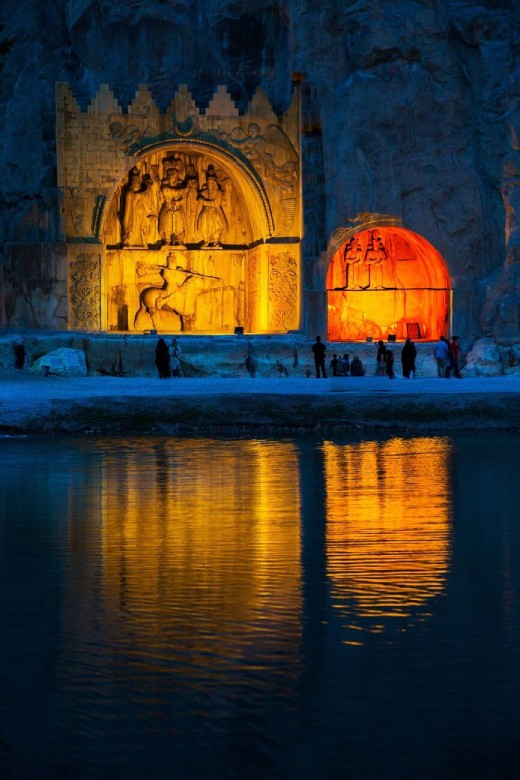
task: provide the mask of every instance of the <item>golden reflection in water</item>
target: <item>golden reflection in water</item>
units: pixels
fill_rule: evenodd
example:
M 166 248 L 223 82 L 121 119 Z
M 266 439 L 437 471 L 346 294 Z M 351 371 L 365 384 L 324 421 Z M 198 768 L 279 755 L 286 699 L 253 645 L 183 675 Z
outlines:
M 423 437 L 408 439 L 395 438 L 382 442 L 373 441 L 341 446 L 328 442 L 323 445 L 326 483 L 327 531 L 326 535 L 327 571 L 333 586 L 332 598 L 334 606 L 350 617 L 353 630 L 358 622 L 373 631 L 381 631 L 392 622 L 391 618 L 409 618 L 424 610 L 424 605 L 443 590 L 450 557 L 449 444 L 445 438 Z
M 300 491 L 297 453 L 292 443 L 249 441 L 181 440 L 164 439 L 128 451 L 123 465 L 120 453 L 107 453 L 102 471 L 101 568 L 103 608 L 113 614 L 123 610 L 126 622 L 139 634 L 140 645 L 152 652 L 177 654 L 182 646 L 192 661 L 210 653 L 225 658 L 243 656 L 248 644 L 269 653 L 279 651 L 285 641 L 295 646 L 299 640 L 301 599 L 300 542 Z

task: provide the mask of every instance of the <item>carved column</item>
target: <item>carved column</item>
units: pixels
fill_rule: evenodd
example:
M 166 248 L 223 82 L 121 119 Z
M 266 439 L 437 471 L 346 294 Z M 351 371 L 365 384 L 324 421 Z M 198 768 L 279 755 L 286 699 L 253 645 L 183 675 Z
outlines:
M 101 252 L 84 251 L 70 258 L 69 265 L 69 299 L 70 303 L 69 318 L 69 328 L 84 330 L 100 330 L 101 326 L 100 306 L 101 302 Z

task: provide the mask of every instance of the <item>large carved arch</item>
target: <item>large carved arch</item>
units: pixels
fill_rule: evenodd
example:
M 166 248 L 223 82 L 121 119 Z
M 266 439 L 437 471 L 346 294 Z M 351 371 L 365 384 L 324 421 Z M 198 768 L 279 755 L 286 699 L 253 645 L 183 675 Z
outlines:
M 299 110 L 297 96 L 287 113 L 278 118 L 261 89 L 255 93 L 245 113 L 239 113 L 225 87 L 219 87 L 203 112 L 195 104 L 186 87 L 180 84 L 167 110 L 160 110 L 146 86 L 142 85 L 125 111 L 107 85 L 102 85 L 86 110 L 81 108 L 66 84 L 57 84 L 58 184 L 64 195 L 64 226 L 67 240 L 69 304 L 69 328 L 127 332 L 157 329 L 164 332 L 231 333 L 238 327 L 249 333 L 282 333 L 300 328 L 301 235 L 302 231 Z
M 293 326 L 298 298 L 296 264 L 288 252 L 270 252 L 265 244 L 272 233 L 273 219 L 263 185 L 239 160 L 207 143 L 183 142 L 148 149 L 139 156 L 115 189 L 106 209 L 100 230 L 105 249 L 103 280 L 105 306 L 102 315 L 107 330 L 124 331 L 156 330 L 169 332 L 228 333 L 241 326 L 245 331 L 283 332 Z
M 363 341 L 367 338 L 386 339 L 393 334 L 399 340 L 410 336 L 415 340 L 429 341 L 447 335 L 450 304 L 450 281 L 445 262 L 439 252 L 423 237 L 395 224 L 373 224 L 360 230 L 350 230 L 332 256 L 328 269 L 326 282 L 328 309 L 328 339 L 336 341 Z

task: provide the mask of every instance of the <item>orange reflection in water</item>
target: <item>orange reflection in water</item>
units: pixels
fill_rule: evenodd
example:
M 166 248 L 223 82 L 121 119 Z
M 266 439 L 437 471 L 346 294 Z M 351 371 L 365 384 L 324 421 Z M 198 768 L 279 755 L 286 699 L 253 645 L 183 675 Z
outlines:
M 126 624 L 138 633 L 140 646 L 165 657 L 187 653 L 191 663 L 212 653 L 216 660 L 243 657 L 253 642 L 256 656 L 261 648 L 268 653 L 288 642 L 297 644 L 300 630 L 300 514 L 298 459 L 293 444 L 252 441 L 221 442 L 213 440 L 164 440 L 129 451 L 124 468 L 120 457 L 106 457 L 102 475 L 101 564 L 103 608 L 113 614 L 124 611 Z
M 443 591 L 450 555 L 450 531 L 448 466 L 450 445 L 446 439 L 421 437 L 340 446 L 327 441 L 323 446 L 326 478 L 327 546 L 327 572 L 333 584 L 333 605 L 350 617 L 354 625 L 357 621 L 375 631 L 382 631 L 390 618 L 408 618 L 423 610 L 428 601 Z

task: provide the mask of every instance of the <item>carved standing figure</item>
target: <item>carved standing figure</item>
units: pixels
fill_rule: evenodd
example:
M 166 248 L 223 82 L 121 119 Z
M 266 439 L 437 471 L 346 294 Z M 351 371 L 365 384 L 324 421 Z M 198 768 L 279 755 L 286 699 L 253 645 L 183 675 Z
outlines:
M 158 219 L 160 208 L 160 193 L 158 183 L 149 174 L 142 178 L 146 189 L 142 194 L 142 232 L 145 243 L 149 245 L 155 244 L 160 240 L 158 229 Z
M 383 289 L 383 261 L 386 260 L 386 253 L 379 230 L 375 229 L 372 232 L 367 248 L 365 258 L 365 264 L 369 267 L 370 281 L 369 286 L 373 289 Z
M 187 227 L 186 239 L 188 243 L 197 243 L 199 239 L 196 233 L 198 215 L 200 208 L 200 204 L 198 190 L 198 182 L 195 175 L 188 175 L 186 182 L 185 207 Z
M 360 241 L 355 236 L 350 239 L 345 248 L 344 256 L 346 272 L 345 281 L 345 286 L 350 289 L 361 289 L 360 279 L 361 263 L 363 256 L 363 251 Z
M 185 186 L 176 167 L 168 168 L 166 176 L 161 185 L 161 192 L 163 203 L 159 216 L 159 232 L 161 239 L 167 244 L 182 246 L 184 241 L 186 230 L 186 220 L 184 202 Z
M 143 224 L 144 210 L 142 184 L 141 176 L 137 173 L 133 173 L 130 178 L 130 187 L 126 192 L 124 203 L 123 221 L 123 244 L 126 246 L 144 246 L 143 229 Z
M 213 166 L 210 165 L 207 170 L 206 178 L 206 182 L 201 189 L 199 195 L 202 206 L 197 221 L 197 229 L 203 236 L 203 246 L 216 248 L 221 246 L 220 239 L 222 234 L 227 228 L 227 221 L 221 206 L 222 200 L 222 189 L 217 180 Z

